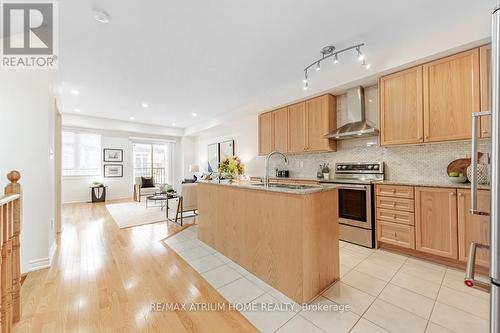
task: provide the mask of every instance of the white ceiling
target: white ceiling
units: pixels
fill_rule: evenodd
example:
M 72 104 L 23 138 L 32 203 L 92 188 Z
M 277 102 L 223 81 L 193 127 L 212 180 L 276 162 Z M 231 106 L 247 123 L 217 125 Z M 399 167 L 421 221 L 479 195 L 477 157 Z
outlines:
M 454 48 L 473 43 L 490 36 L 490 12 L 498 0 L 420 0 L 416 1 L 384 0 L 373 1 L 307 0 L 239 1 L 235 0 L 175 1 L 152 1 L 81 0 L 60 2 L 60 75 L 62 91 L 60 104 L 64 113 L 73 113 L 76 107 L 85 115 L 124 120 L 134 117 L 136 122 L 182 127 L 191 134 L 217 124 L 231 116 L 257 112 L 334 88 L 343 87 L 354 81 L 363 82 L 372 81 L 378 73 Z M 303 68 L 317 58 L 322 47 L 329 44 L 343 47 L 360 42 L 366 43 L 364 51 L 372 67 L 368 70 L 362 68 L 353 56 L 344 57 L 338 65 L 324 65 L 322 72 L 310 74 L 310 88 L 306 93 L 302 89 Z M 112 17 L 108 25 L 97 23 L 91 15 L 94 8 L 104 9 Z M 76 97 L 69 92 L 75 88 L 81 93 Z M 143 102 L 150 104 L 148 110 L 141 107 Z M 198 114 L 196 118 L 191 116 L 192 111 Z

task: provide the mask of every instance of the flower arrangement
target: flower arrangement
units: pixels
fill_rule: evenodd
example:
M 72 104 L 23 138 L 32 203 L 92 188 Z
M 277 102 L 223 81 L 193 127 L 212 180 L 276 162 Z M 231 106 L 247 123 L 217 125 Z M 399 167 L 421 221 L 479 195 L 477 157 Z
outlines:
M 244 165 L 242 164 L 240 159 L 236 156 L 233 156 L 225 158 L 220 162 L 219 170 L 219 173 L 222 174 L 231 175 L 229 176 L 242 175 L 244 172 Z

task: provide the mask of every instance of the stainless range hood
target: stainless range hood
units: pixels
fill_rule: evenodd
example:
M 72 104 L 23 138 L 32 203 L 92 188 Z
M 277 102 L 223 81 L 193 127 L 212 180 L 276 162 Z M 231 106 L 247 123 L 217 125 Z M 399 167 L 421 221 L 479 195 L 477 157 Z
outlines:
M 365 113 L 364 91 L 362 87 L 357 87 L 347 90 L 347 113 L 348 123 L 344 125 L 332 132 L 326 135 L 324 137 L 338 140 L 363 137 L 366 136 L 373 136 L 378 135 L 378 130 L 366 122 Z

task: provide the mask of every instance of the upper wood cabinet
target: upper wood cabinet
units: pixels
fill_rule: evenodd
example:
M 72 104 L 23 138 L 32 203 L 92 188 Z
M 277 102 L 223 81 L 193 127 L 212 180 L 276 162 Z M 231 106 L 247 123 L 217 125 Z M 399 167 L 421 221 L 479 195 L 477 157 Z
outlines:
M 274 149 L 285 153 L 288 152 L 288 109 L 287 107 L 272 112 L 273 117 L 274 143 Z
M 265 113 L 259 115 L 259 155 L 265 155 L 275 149 L 283 152 L 294 153 L 328 151 L 336 151 L 336 141 L 324 138 L 325 135 L 336 128 L 336 98 L 331 95 L 324 95 L 319 97 L 315 98 L 274 111 Z
M 471 122 L 472 112 L 477 112 L 480 108 L 479 69 L 479 49 L 470 50 L 441 59 L 423 65 L 424 129 L 424 141 L 428 142 L 467 139 L 471 138 Z
M 319 97 L 308 100 L 305 102 L 306 122 L 306 151 L 332 151 L 336 150 L 336 141 L 323 137 L 336 128 L 336 98 L 331 95 L 324 95 Z
M 259 155 L 266 155 L 274 150 L 274 134 L 273 115 L 270 111 L 259 115 Z
M 379 83 L 380 109 L 380 135 L 381 145 L 390 145 L 419 143 L 423 142 L 423 103 L 422 80 L 422 66 L 418 66 L 407 70 L 389 75 L 381 78 Z
M 457 193 L 456 189 L 446 188 L 437 188 L 415 187 L 415 249 L 424 252 L 448 258 L 458 259 L 457 226 Z
M 305 125 L 306 127 L 305 114 L 305 102 L 301 102 L 288 107 L 288 117 L 289 121 L 288 136 L 288 152 L 297 152 L 304 151 L 306 146 L 306 132 Z
M 458 231 L 459 253 L 459 260 L 463 261 L 467 260 L 470 243 L 473 241 L 485 245 L 489 245 L 490 240 L 489 236 L 490 220 L 488 216 L 484 216 L 474 215 L 470 213 L 471 191 L 464 189 L 458 189 Z M 478 209 L 481 211 L 490 212 L 490 207 L 489 200 L 490 196 L 490 192 L 485 190 L 480 190 L 478 193 Z M 484 267 L 489 267 L 489 251 L 484 248 L 478 248 L 476 255 L 476 263 Z
M 473 112 L 489 110 L 491 83 L 491 48 L 489 44 L 482 47 L 463 52 L 380 78 L 379 86 L 381 146 L 469 139 L 471 138 L 471 118 Z M 482 117 L 480 123 L 481 138 L 490 136 L 490 128 L 489 117 Z
M 480 47 L 480 86 L 481 90 L 480 103 L 481 104 L 480 111 L 491 111 L 491 44 Z M 490 137 L 491 126 L 490 121 L 490 115 L 485 117 L 481 117 L 481 137 Z

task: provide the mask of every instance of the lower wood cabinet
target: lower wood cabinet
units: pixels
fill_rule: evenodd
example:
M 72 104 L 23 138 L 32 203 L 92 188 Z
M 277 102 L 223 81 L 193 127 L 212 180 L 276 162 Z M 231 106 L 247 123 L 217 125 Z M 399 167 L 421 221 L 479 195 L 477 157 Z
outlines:
M 458 232 L 457 219 L 457 190 L 450 188 L 441 188 L 415 187 L 415 232 L 416 236 L 415 243 L 415 249 L 419 251 L 443 257 L 454 259 L 458 259 L 458 243 L 457 236 Z
M 466 262 L 471 241 L 488 246 L 490 239 L 489 230 L 490 226 L 489 217 L 471 214 L 471 191 L 467 189 L 389 185 L 376 185 L 376 199 L 377 241 L 449 259 Z M 478 190 L 478 210 L 490 213 L 490 190 Z M 483 267 L 489 267 L 489 249 L 478 248 L 476 256 L 476 264 Z M 414 199 L 406 199 L 414 194 Z
M 473 241 L 481 244 L 488 245 L 490 241 L 490 220 L 488 216 L 484 216 L 474 215 L 470 213 L 471 205 L 471 191 L 464 189 L 458 189 L 458 231 L 459 253 L 459 261 L 467 261 L 468 254 L 470 243 Z M 486 212 L 490 212 L 490 193 L 486 190 L 480 190 L 478 193 L 478 210 Z M 489 250 L 478 247 L 476 255 L 476 264 L 485 267 L 489 267 Z
M 411 249 L 415 249 L 415 242 L 414 227 L 412 226 L 404 225 L 396 223 L 387 222 L 378 220 L 377 228 L 377 235 L 378 241 Z

